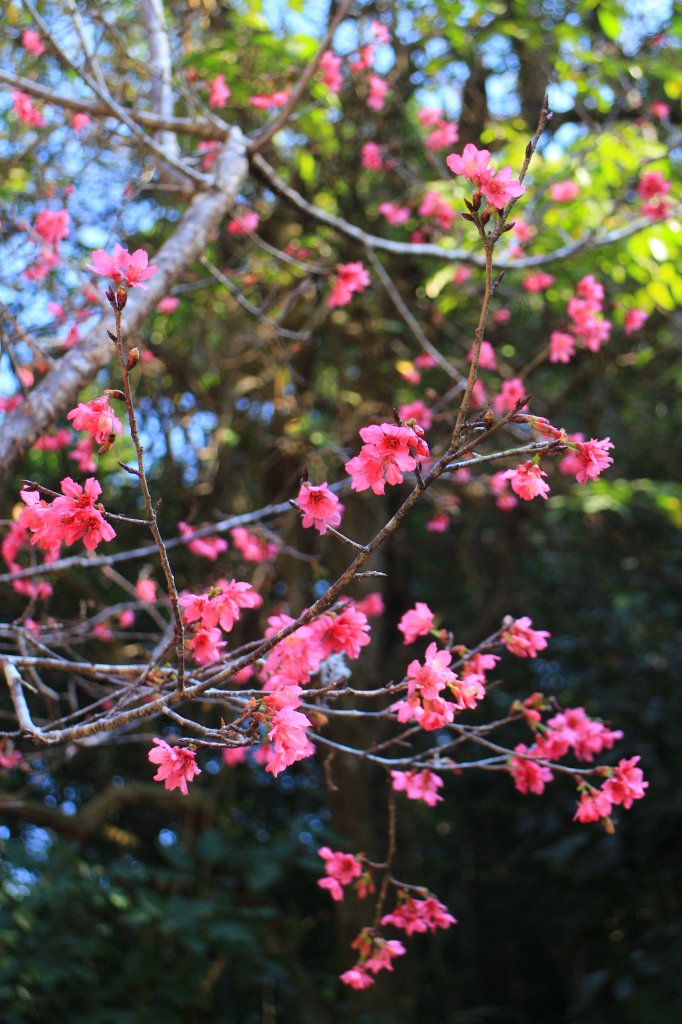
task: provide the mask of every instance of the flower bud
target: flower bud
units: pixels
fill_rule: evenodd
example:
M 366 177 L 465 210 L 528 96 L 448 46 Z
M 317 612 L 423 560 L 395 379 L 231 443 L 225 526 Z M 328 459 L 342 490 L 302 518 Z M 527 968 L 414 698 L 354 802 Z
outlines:
M 140 359 L 140 353 L 138 347 L 132 348 L 128 354 L 127 363 L 127 368 L 130 372 L 138 363 Z
M 116 301 L 117 305 L 116 307 L 119 311 L 124 309 L 127 302 L 127 292 L 123 285 L 119 285 L 116 294 Z

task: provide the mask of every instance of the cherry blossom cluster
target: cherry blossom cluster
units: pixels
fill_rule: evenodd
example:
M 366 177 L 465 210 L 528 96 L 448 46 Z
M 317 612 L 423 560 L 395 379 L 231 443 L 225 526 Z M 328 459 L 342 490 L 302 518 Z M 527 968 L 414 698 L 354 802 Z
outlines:
M 68 477 L 61 481 L 62 495 L 56 497 L 49 503 L 42 499 L 37 491 L 25 489 L 20 492 L 26 506 L 19 518 L 19 524 L 33 534 L 30 543 L 53 553 L 62 542 L 68 546 L 82 539 L 87 550 L 94 550 L 101 541 L 111 541 L 116 535 L 115 529 L 105 520 L 103 507 L 97 500 L 102 490 L 96 478 L 88 478 L 82 487 Z
M 180 595 L 179 602 L 183 608 L 183 619 L 189 624 L 196 624 L 196 630 L 188 645 L 192 651 L 197 662 L 202 665 L 213 661 L 219 657 L 221 649 L 225 646 L 221 632 L 229 633 L 241 616 L 241 610 L 245 608 L 259 608 L 262 604 L 262 598 L 249 583 L 234 580 L 218 579 L 207 592 L 198 595 L 187 593 Z
M 421 462 L 429 456 L 428 446 L 423 437 L 423 431 L 419 426 L 409 427 L 386 423 L 361 428 L 359 433 L 364 443 L 359 454 L 346 463 L 345 467 L 352 479 L 352 488 L 356 491 L 372 490 L 374 494 L 384 494 L 386 482 L 392 486 L 403 483 L 403 472 L 413 472 Z
M 525 186 L 512 177 L 513 173 L 511 167 L 507 166 L 496 172 L 489 164 L 491 152 L 485 149 L 479 150 L 474 144 L 470 143 L 465 146 L 462 155 L 450 154 L 446 159 L 446 164 L 453 174 L 465 177 L 475 185 L 473 207 L 480 201 L 480 197 L 484 197 L 489 205 L 500 211 L 512 200 L 520 197 L 526 192 Z

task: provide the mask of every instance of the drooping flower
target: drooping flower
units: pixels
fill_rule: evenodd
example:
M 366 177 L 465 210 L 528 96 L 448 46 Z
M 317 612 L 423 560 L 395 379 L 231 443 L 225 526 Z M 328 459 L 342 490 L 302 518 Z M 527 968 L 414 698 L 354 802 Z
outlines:
M 214 627 L 210 628 L 199 628 L 192 636 L 188 642 L 188 647 L 192 650 L 194 657 L 198 664 L 203 665 L 214 661 L 220 657 L 221 649 L 226 646 L 226 642 L 222 640 L 222 635 L 219 629 Z
M 589 480 L 597 479 L 601 473 L 613 463 L 613 459 L 608 454 L 608 450 L 615 448 L 608 437 L 600 440 L 592 439 L 588 441 L 577 441 L 572 443 L 576 450 L 575 454 L 580 466 L 576 473 L 576 480 L 580 483 L 585 483 Z
M 227 541 L 223 538 L 218 536 L 209 536 L 207 537 L 198 537 L 188 542 L 187 546 L 190 551 L 200 557 L 203 557 L 211 561 L 216 561 L 219 555 L 227 551 L 229 546 Z M 184 538 L 192 537 L 194 533 L 194 529 L 188 524 L 182 521 L 178 521 L 178 528 L 181 536 Z
M 288 766 L 315 753 L 315 747 L 308 739 L 306 731 L 310 726 L 310 722 L 304 714 L 289 707 L 284 707 L 277 711 L 273 717 L 271 726 L 267 736 L 273 747 L 274 756 L 265 769 L 276 776 Z
M 529 617 L 525 616 L 513 622 L 502 633 L 500 639 L 510 653 L 522 658 L 535 658 L 539 652 L 547 647 L 547 638 L 551 635 L 548 631 L 532 629 L 532 621 Z
M 411 212 L 408 207 L 400 207 L 390 201 L 379 204 L 378 209 L 379 213 L 383 216 L 387 223 L 392 226 L 401 226 L 410 218 Z
M 438 929 L 447 929 L 457 922 L 444 905 L 433 897 L 420 900 L 408 896 L 389 914 L 382 916 L 381 925 L 392 925 L 405 931 L 408 936 L 417 933 L 434 932 Z
M 512 490 L 521 498 L 528 501 L 538 496 L 546 500 L 550 489 L 548 484 L 542 479 L 548 475 L 534 462 L 525 462 L 516 467 L 505 472 L 505 477 L 510 480 Z
M 122 423 L 110 407 L 108 395 L 104 395 L 85 403 L 81 403 L 67 413 L 67 420 L 72 421 L 75 429 L 84 430 L 99 444 L 105 444 L 109 439 L 111 435 L 122 434 Z
M 343 887 L 351 884 L 353 880 L 361 876 L 363 871 L 362 864 L 354 855 L 332 850 L 326 846 L 318 848 L 317 854 L 325 861 L 326 877 L 319 879 L 317 883 L 319 887 L 328 890 L 335 901 L 343 901 Z
M 609 817 L 612 809 L 612 804 L 606 793 L 601 790 L 582 791 L 580 801 L 573 819 L 582 823 L 591 823 Z
M 183 795 L 188 795 L 188 788 L 187 783 L 192 781 L 201 771 L 197 765 L 194 751 L 181 747 L 172 747 L 164 740 L 160 738 L 154 738 L 153 742 L 157 745 L 149 751 L 148 758 L 150 762 L 159 766 L 153 781 L 163 781 L 166 789 L 170 791 L 179 788 Z

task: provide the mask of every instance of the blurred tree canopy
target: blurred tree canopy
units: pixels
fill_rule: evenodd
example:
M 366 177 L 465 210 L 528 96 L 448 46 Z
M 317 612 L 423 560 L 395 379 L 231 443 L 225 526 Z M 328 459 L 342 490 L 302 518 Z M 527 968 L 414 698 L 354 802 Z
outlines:
M 436 408 L 436 424 L 449 423 L 448 378 L 437 366 L 412 383 L 420 344 L 393 299 L 400 295 L 430 341 L 464 373 L 484 283 L 475 237 L 463 220 L 425 240 L 462 253 L 460 260 L 372 249 L 387 274 L 345 308 L 331 311 L 326 302 L 334 266 L 368 257 L 357 240 L 288 199 L 280 180 L 315 207 L 372 235 L 403 242 L 409 229 L 387 227 L 377 208 L 385 202 L 414 204 L 426 188 L 461 203 L 465 189 L 445 171 L 443 153 L 426 150 L 417 112 L 437 106 L 460 127 L 456 150 L 471 141 L 519 168 L 546 92 L 554 116 L 541 141 L 520 211 L 533 236 L 519 258 L 502 251 L 507 269 L 492 306 L 512 316 L 489 327 L 500 373 L 483 377 L 492 394 L 503 379 L 524 378 L 536 413 L 588 437 L 612 437 L 615 461 L 610 474 L 582 489 L 558 484 L 546 507 L 524 502 L 503 514 L 475 478 L 422 507 L 382 551 L 384 618 L 357 673 L 389 680 L 405 661 L 392 623 L 417 600 L 428 602 L 464 643 L 476 643 L 506 615 L 529 615 L 553 640 L 538 659 L 505 667 L 506 686 L 489 695 L 497 714 L 535 689 L 622 727 L 650 782 L 647 799 L 618 821 L 615 835 L 572 823 L 574 793 L 521 798 L 503 774 L 449 776 L 441 813 L 411 805 L 399 820 L 399 873 L 426 879 L 460 921 L 448 934 L 416 938 L 398 970 L 367 993 L 342 992 L 336 975 L 349 963 L 348 943 L 363 922 L 363 906 L 334 904 L 315 886 L 322 842 L 381 855 L 387 812 L 373 774 L 338 762 L 335 792 L 320 760 L 303 762 L 275 781 L 258 766 L 226 767 L 215 757 L 187 799 L 151 783 L 145 745 L 124 733 L 116 743 L 40 751 L 0 778 L 0 999 L 6 1024 L 34 1024 L 64 1013 L 73 1024 L 313 1023 L 594 1024 L 678 1024 L 682 1008 L 678 963 L 682 960 L 680 670 L 682 484 L 680 480 L 680 214 L 641 226 L 637 182 L 644 171 L 679 172 L 682 17 L 672 4 L 583 0 L 399 0 L 353 5 L 334 35 L 334 52 L 346 57 L 367 41 L 367 21 L 379 17 L 394 41 L 377 47 L 375 68 L 391 85 L 385 109 L 369 113 L 364 82 L 350 79 L 337 97 L 316 77 L 290 123 L 252 164 L 235 206 L 261 216 L 256 238 L 218 231 L 171 292 L 182 301 L 171 315 L 154 312 L 138 333 L 151 358 L 141 364 L 136 393 L 153 489 L 164 496 L 159 520 L 170 535 L 180 519 L 197 526 L 291 498 L 305 466 L 319 481 L 341 468 L 362 425 L 422 396 Z M 78 272 L 92 249 L 122 238 L 153 253 L 171 236 L 186 205 L 184 194 L 160 181 L 151 157 L 130 129 L 93 113 L 89 128 L 74 136 L 71 111 L 45 101 L 46 132 L 31 132 L 12 117 L 10 91 L 19 78 L 93 102 L 82 85 L 51 53 L 37 60 L 19 46 L 22 32 L 34 24 L 26 4 L 6 3 L 0 137 L 2 357 L 0 391 L 13 394 L 11 355 L 26 348 L 18 323 L 60 354 L 68 328 L 91 314 Z M 209 82 L 223 73 L 231 91 L 226 117 L 252 136 L 267 121 L 248 97 L 291 86 L 314 54 L 337 5 L 298 0 L 225 4 L 212 0 L 176 0 L 165 5 L 173 51 L 178 118 L 207 118 Z M 117 103 L 131 107 L 149 92 L 147 35 L 137 2 L 88 3 L 86 31 Z M 284 551 L 249 575 L 288 610 L 308 605 L 345 564 L 342 553 L 321 546 L 291 515 L 276 523 Z M 589 273 L 604 285 L 613 337 L 598 353 L 582 352 L 569 367 L 535 361 L 564 319 L 576 283 Z M 62 245 L 65 265 L 44 284 L 21 277 L 36 241 L 16 228 L 53 198 L 67 204 L 74 228 Z M 118 594 L 115 575 L 72 572 L 60 576 L 60 615 L 88 622 Z M 23 479 L 56 481 L 73 470 L 65 451 L 33 447 L 0 481 L 7 520 Z M 109 493 L 135 503 L 135 482 L 116 468 L 133 454 L 126 440 L 98 462 Z M 389 493 L 372 505 L 347 498 L 348 532 L 382 523 L 398 500 Z M 75 46 L 69 3 L 36 5 L 66 50 Z M 378 175 L 359 164 L 363 143 L 376 142 L 393 170 Z M 3 589 L 1 646 L 26 601 Z M 72 644 L 84 658 L 114 657 L 85 627 Z M 138 660 L 140 636 L 113 630 L 118 659 Z M 568 178 L 581 188 L 575 203 L 553 203 L 547 190 Z M 183 147 L 200 170 L 211 136 L 185 136 Z M 541 294 L 522 289 L 523 276 L 541 269 L 555 278 Z M 178 547 L 173 564 L 181 587 L 191 578 L 193 556 Z M 624 333 L 624 314 L 637 307 L 650 312 L 643 330 Z M 435 510 L 451 517 L 447 534 L 425 531 Z M 87 399 L 114 384 L 105 369 L 91 382 Z M 121 523 L 119 538 L 130 548 L 135 530 Z M 69 312 L 57 323 L 47 300 Z

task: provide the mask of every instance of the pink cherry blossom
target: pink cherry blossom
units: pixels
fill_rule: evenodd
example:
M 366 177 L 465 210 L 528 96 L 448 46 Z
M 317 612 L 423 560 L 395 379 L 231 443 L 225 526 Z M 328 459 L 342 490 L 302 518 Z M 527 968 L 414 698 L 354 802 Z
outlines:
M 318 886 L 328 890 L 335 901 L 341 901 L 343 897 L 343 887 L 351 884 L 353 880 L 361 876 L 363 871 L 361 863 L 354 855 L 332 850 L 326 846 L 318 848 L 317 854 L 325 861 L 326 877 L 318 880 Z
M 581 792 L 580 801 L 573 819 L 582 823 L 591 823 L 609 817 L 612 809 L 612 802 L 603 790 L 592 790 Z
M 523 757 L 511 757 L 510 768 L 516 789 L 524 795 L 531 793 L 539 796 L 544 792 L 545 784 L 553 780 L 553 774 L 548 767 L 531 760 L 529 756 Z M 534 751 L 523 744 L 519 744 L 513 749 L 519 754 L 532 755 Z
M 404 638 L 403 644 L 412 644 L 418 637 L 428 635 L 433 627 L 434 621 L 434 614 L 425 602 L 417 602 L 414 608 L 404 613 L 397 627 L 403 634 Z
M 262 598 L 249 583 L 234 580 L 218 579 L 207 592 L 199 595 L 185 593 L 180 596 L 179 603 L 184 609 L 183 618 L 187 623 L 199 622 L 203 628 L 208 629 L 218 626 L 225 632 L 230 632 L 241 616 L 241 610 L 245 608 L 259 608 L 262 603 Z
M 524 500 L 531 500 L 538 496 L 546 500 L 550 489 L 548 484 L 542 479 L 548 475 L 541 470 L 538 464 L 533 462 L 525 462 L 514 468 L 506 471 L 505 475 L 510 481 L 511 487 L 515 494 Z
M 365 614 L 355 606 L 350 605 L 337 615 L 327 615 L 322 617 L 318 634 L 318 639 L 326 656 L 330 654 L 344 652 L 350 659 L 354 660 L 358 658 L 362 648 L 370 643 L 369 632 L 370 628 Z
M 429 190 L 424 194 L 417 212 L 419 216 L 436 219 L 439 227 L 443 230 L 447 230 L 452 227 L 455 216 L 455 212 L 446 200 L 437 191 Z
M 259 109 L 281 108 L 287 103 L 291 94 L 291 90 L 287 89 L 268 94 L 258 94 L 249 98 L 249 104 L 253 107 Z
M 608 454 L 608 450 L 614 447 L 609 437 L 599 440 L 592 439 L 586 442 L 578 441 L 574 442 L 576 457 L 580 465 L 576 473 L 576 480 L 580 483 L 585 483 L 589 480 L 597 479 L 601 473 L 613 463 L 613 459 Z
M 45 122 L 43 116 L 33 105 L 30 96 L 23 92 L 15 89 L 11 94 L 13 102 L 13 110 L 20 121 L 32 127 L 45 127 Z
M 403 482 L 403 472 L 413 471 L 421 459 L 428 457 L 428 447 L 415 429 L 384 423 L 380 425 L 364 427 L 359 432 L 364 444 L 359 455 L 347 462 L 345 468 L 352 478 L 352 488 L 356 491 L 361 491 L 371 488 L 375 494 L 383 494 L 386 482 L 392 486 Z
M 447 513 L 443 512 L 436 514 L 427 521 L 424 528 L 429 532 L 436 533 L 444 533 L 448 531 L 450 527 L 450 518 Z
M 45 46 L 39 33 L 31 29 L 25 29 L 22 33 L 21 39 L 22 45 L 26 51 L 37 57 L 41 56 L 45 50 Z
M 197 765 L 195 753 L 187 748 L 177 747 L 171 747 L 165 740 L 155 737 L 153 741 L 156 746 L 149 751 L 148 758 L 150 762 L 159 766 L 153 781 L 163 781 L 166 789 L 170 791 L 178 788 L 184 796 L 188 796 L 188 788 L 187 783 L 192 781 L 201 771 Z
M 60 450 L 67 446 L 71 443 L 71 433 L 67 428 L 63 428 L 52 434 L 43 435 L 35 442 L 34 448 L 38 450 L 49 451 L 53 451 Z
M 348 986 L 356 990 L 363 990 L 371 986 L 375 983 L 370 974 L 359 964 L 343 973 L 339 976 L 341 981 Z
M 370 109 L 376 112 L 380 112 L 385 107 L 385 99 L 389 89 L 389 85 L 386 81 L 375 74 L 370 74 L 368 78 L 369 93 L 366 102 L 366 106 Z
M 392 925 L 405 931 L 408 936 L 417 933 L 434 932 L 438 929 L 447 929 L 457 922 L 444 905 L 433 897 L 422 900 L 418 900 L 408 896 L 390 914 L 384 915 L 381 919 L 381 925 Z
M 254 211 L 248 211 L 236 216 L 230 222 L 227 229 L 228 234 L 235 236 L 240 236 L 249 234 L 257 230 L 260 220 L 259 215 Z
M 437 648 L 436 642 L 432 642 L 426 649 L 423 665 L 416 659 L 410 663 L 407 670 L 408 688 L 408 696 L 416 695 L 425 700 L 432 700 L 438 697 L 439 693 L 447 686 L 457 682 L 457 676 L 448 668 L 453 657 L 449 651 Z
M 626 336 L 628 336 L 640 329 L 648 319 L 649 315 L 645 310 L 637 308 L 632 308 L 626 311 L 624 319 L 624 329 Z
M 478 365 L 479 369 L 489 369 L 493 371 L 497 369 L 496 357 L 493 347 L 489 341 L 483 340 L 480 347 Z M 475 344 L 472 345 L 467 355 L 467 361 L 472 363 L 475 350 Z
M 214 661 L 220 657 L 221 649 L 226 646 L 226 642 L 222 640 L 222 634 L 218 628 L 213 627 L 211 628 L 201 628 L 194 633 L 188 642 L 188 646 L 198 664 L 202 665 L 210 663 Z
M 88 115 L 82 112 L 76 112 L 71 121 L 72 128 L 76 133 L 80 133 L 84 128 L 88 127 L 90 123 L 90 119 Z
M 274 756 L 271 762 L 267 765 L 266 770 L 275 776 L 291 764 L 308 757 L 315 753 L 315 746 L 307 739 L 306 730 L 310 727 L 310 723 L 304 714 L 289 707 L 284 707 L 277 711 L 273 717 L 271 726 L 267 736 L 273 747 Z
M 370 25 L 372 34 L 378 43 L 388 45 L 391 41 L 390 31 L 387 26 L 375 18 Z
M 446 159 L 446 163 L 452 174 L 463 175 L 479 187 L 490 178 L 493 172 L 489 167 L 490 151 L 485 149 L 479 150 L 474 144 L 470 143 L 464 147 L 462 155 L 450 154 Z
M 383 216 L 387 223 L 392 226 L 401 226 L 411 217 L 411 210 L 407 207 L 400 207 L 393 203 L 389 202 L 379 204 L 378 209 L 379 213 Z
M 180 299 L 174 296 L 165 296 L 157 303 L 156 310 L 159 313 L 167 315 L 173 313 L 178 307 L 180 303 Z
M 391 770 L 392 788 L 398 792 L 405 792 L 408 799 L 422 801 L 432 808 L 443 799 L 437 792 L 445 783 L 441 777 L 425 768 L 424 770 L 403 772 L 395 770 Z
M 226 83 L 224 75 L 220 73 L 212 80 L 211 87 L 208 103 L 209 107 L 219 109 L 224 108 L 231 94 L 230 90 Z
M 493 405 L 496 412 L 500 415 L 505 412 L 513 410 L 517 404 L 526 395 L 526 386 L 520 378 L 513 378 L 503 382 L 500 394 L 494 398 Z
M 580 188 L 578 184 L 572 181 L 563 181 L 551 185 L 549 192 L 551 200 L 555 202 L 569 202 L 575 200 L 580 193 Z
M 123 281 L 130 287 L 140 286 L 144 291 L 147 287 L 141 283 L 154 275 L 159 267 L 155 265 L 148 266 L 148 253 L 142 249 L 138 249 L 131 254 L 117 243 L 114 247 L 113 256 L 109 256 L 104 249 L 95 250 L 92 254 L 93 263 L 85 266 L 96 273 L 109 278 L 117 285 Z
M 323 53 L 319 63 L 319 67 L 322 73 L 322 80 L 331 93 L 338 93 L 342 87 L 343 79 L 341 72 L 342 59 L 334 54 L 330 49 Z
M 296 500 L 303 513 L 302 526 L 306 528 L 314 527 L 321 535 L 325 534 L 329 526 L 336 527 L 340 525 L 344 507 L 334 493 L 330 491 L 326 481 L 319 485 L 313 485 L 305 481 L 301 486 Z
M 527 189 L 517 180 L 512 178 L 513 170 L 507 166 L 489 177 L 481 180 L 480 190 L 490 205 L 501 211 L 509 201 L 521 197 Z
M 229 546 L 226 540 L 218 536 L 209 536 L 207 537 L 198 537 L 187 544 L 189 550 L 200 557 L 203 557 L 211 561 L 216 561 L 219 555 L 227 551 Z M 193 528 L 181 520 L 178 524 L 178 529 L 182 538 L 187 538 L 192 536 L 194 532 Z
M 449 147 L 457 143 L 459 139 L 459 132 L 457 124 L 442 119 L 428 135 L 425 141 L 425 148 L 436 152 Z
M 111 541 L 117 534 L 105 519 L 99 506 L 94 505 L 102 490 L 95 478 L 88 478 L 83 488 L 68 477 L 61 481 L 62 496 L 55 497 L 50 505 L 39 499 L 37 493 L 25 490 L 20 493 L 27 506 L 20 515 L 19 522 L 33 533 L 31 544 L 38 544 L 41 548 L 50 549 L 62 541 L 68 546 L 81 538 L 87 550 L 94 550 L 101 541 Z
M 453 277 L 453 284 L 460 285 L 471 279 L 472 275 L 472 272 L 470 268 L 466 266 L 461 266 L 456 268 Z
M 575 340 L 572 335 L 564 332 L 557 331 L 553 331 L 550 336 L 550 341 L 549 362 L 554 364 L 559 363 L 568 363 L 575 354 Z
M 349 61 L 349 68 L 353 74 L 357 74 L 369 69 L 372 65 L 374 60 L 374 44 L 368 44 L 360 48 L 357 60 Z
M 493 322 L 496 324 L 503 324 L 508 322 L 511 318 L 511 311 L 507 308 L 503 307 L 494 313 L 493 318 Z
M 656 101 L 650 104 L 649 109 L 653 116 L 662 119 L 668 118 L 670 116 L 671 108 L 667 103 Z
M 279 545 L 260 536 L 242 527 L 235 527 L 230 532 L 231 539 L 235 547 L 246 561 L 257 563 L 274 560 L 279 552 Z
M 385 610 L 385 606 L 382 598 L 380 592 L 372 592 L 363 599 L 357 602 L 355 606 L 357 610 L 363 612 L 367 618 L 377 617 L 383 614 Z
M 510 653 L 522 658 L 535 658 L 539 652 L 547 647 L 547 639 L 552 634 L 543 630 L 533 630 L 532 625 L 532 620 L 525 615 L 507 627 L 501 635 L 500 639 Z
M 34 229 L 47 244 L 56 248 L 61 240 L 67 237 L 69 232 L 70 216 L 66 209 L 53 211 L 49 210 L 42 210 L 37 214 L 34 225 Z
M 614 774 L 603 783 L 603 791 L 613 805 L 622 805 L 626 810 L 630 808 L 635 800 L 643 798 L 650 783 L 644 781 L 642 770 L 637 767 L 640 757 L 636 756 L 629 759 L 621 759 L 614 770 Z
M 140 577 L 137 582 L 135 587 L 136 595 L 141 602 L 155 602 L 157 599 L 157 586 L 154 580 L 147 577 Z
M 95 473 L 97 466 L 93 456 L 94 448 L 92 439 L 88 437 L 80 440 L 69 454 L 68 457 L 76 462 L 79 470 L 83 473 Z
M 361 261 L 352 263 L 336 265 L 337 276 L 326 304 L 331 308 L 335 308 L 347 305 L 351 300 L 353 294 L 362 292 L 370 285 L 371 280 Z
M 638 184 L 637 191 L 638 195 L 644 200 L 648 200 L 658 196 L 665 196 L 670 192 L 671 184 L 660 171 L 651 171 L 643 174 Z
M 122 434 L 122 423 L 110 407 L 108 394 L 79 405 L 67 413 L 67 420 L 72 420 L 75 429 L 87 431 L 97 444 L 104 445 L 109 439 L 111 435 Z
M 401 420 L 408 426 L 414 426 L 415 424 L 425 431 L 431 428 L 433 421 L 433 416 L 431 410 L 426 406 L 422 400 L 418 399 L 412 402 L 399 405 L 399 415 Z
M 375 142 L 367 142 L 362 146 L 361 155 L 361 164 L 363 168 L 370 170 L 381 170 L 383 166 L 383 161 L 380 148 Z
M 553 275 L 543 272 L 537 272 L 526 275 L 522 281 L 522 286 L 525 291 L 529 293 L 539 293 L 548 289 L 553 284 L 555 279 Z

